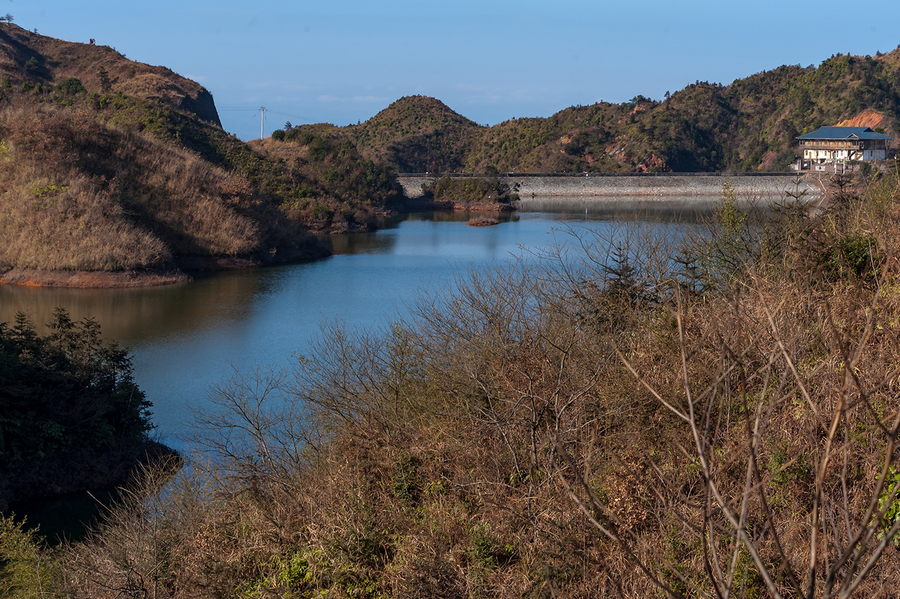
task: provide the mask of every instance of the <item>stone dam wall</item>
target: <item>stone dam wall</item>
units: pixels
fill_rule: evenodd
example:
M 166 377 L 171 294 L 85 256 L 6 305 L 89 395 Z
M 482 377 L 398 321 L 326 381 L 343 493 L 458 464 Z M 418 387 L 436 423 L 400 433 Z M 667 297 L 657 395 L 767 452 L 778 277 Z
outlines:
M 701 206 L 712 205 L 720 199 L 725 182 L 730 180 L 735 192 L 735 196 L 740 203 L 770 203 L 786 198 L 786 193 L 795 194 L 805 192 L 804 202 L 817 200 L 823 192 L 825 180 L 814 174 L 786 174 L 758 173 L 744 174 L 712 173 L 648 173 L 644 174 L 539 175 L 515 174 L 498 176 L 514 186 L 523 204 L 529 204 L 533 200 L 544 204 L 577 200 L 582 202 L 618 204 L 622 201 L 646 205 L 671 203 Z M 407 197 L 416 198 L 422 196 L 422 185 L 433 181 L 438 177 L 422 174 L 404 174 L 399 179 Z M 453 174 L 448 176 L 456 178 L 469 177 L 488 177 L 497 175 L 475 175 Z

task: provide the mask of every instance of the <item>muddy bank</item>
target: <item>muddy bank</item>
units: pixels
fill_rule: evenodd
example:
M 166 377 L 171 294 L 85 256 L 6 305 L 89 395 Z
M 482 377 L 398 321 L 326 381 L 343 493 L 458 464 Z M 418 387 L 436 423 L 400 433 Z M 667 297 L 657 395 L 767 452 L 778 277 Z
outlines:
M 0 284 L 8 284 L 35 287 L 96 288 L 122 288 L 167 285 L 187 282 L 191 280 L 190 276 L 183 272 L 172 272 L 164 273 L 133 271 L 110 272 L 100 271 L 48 271 L 29 269 L 11 269 L 0 276 Z
M 306 248 L 274 250 L 247 258 L 223 256 L 185 256 L 178 258 L 169 270 L 149 271 L 134 270 L 122 271 L 93 271 L 47 270 L 13 268 L 0 272 L 0 284 L 5 284 L 36 287 L 87 288 L 126 288 L 159 286 L 186 283 L 192 281 L 195 273 L 253 269 L 273 265 L 308 261 L 330 256 L 330 251 L 323 243 L 316 243 Z

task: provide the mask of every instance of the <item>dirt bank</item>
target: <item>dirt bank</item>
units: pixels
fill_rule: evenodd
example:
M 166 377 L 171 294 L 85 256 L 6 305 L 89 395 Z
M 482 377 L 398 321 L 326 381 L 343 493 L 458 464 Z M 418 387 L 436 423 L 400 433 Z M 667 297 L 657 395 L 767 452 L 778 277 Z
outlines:
M 0 272 L 0 284 L 6 284 L 37 287 L 92 288 L 124 288 L 158 286 L 184 283 L 192 281 L 194 273 L 254 269 L 272 265 L 307 261 L 330 256 L 330 251 L 323 244 L 317 243 L 305 248 L 274 251 L 248 258 L 221 256 L 189 256 L 178 259 L 170 271 L 82 271 L 25 269 L 15 268 Z
M 161 273 L 133 271 L 112 272 L 94 271 L 48 271 L 29 269 L 12 269 L 0 275 L 0 284 L 8 284 L 37 287 L 98 288 L 122 288 L 166 285 L 187 282 L 191 280 L 190 276 L 182 272 Z

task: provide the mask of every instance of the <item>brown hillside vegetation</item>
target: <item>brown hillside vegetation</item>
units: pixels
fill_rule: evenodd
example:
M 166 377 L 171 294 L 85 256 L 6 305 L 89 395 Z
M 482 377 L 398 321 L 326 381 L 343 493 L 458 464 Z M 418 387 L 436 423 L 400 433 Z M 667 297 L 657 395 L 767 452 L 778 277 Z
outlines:
M 150 101 L 158 101 L 167 106 L 195 114 L 202 120 L 221 126 L 212 97 L 207 90 L 195 82 L 174 73 L 170 69 L 131 61 L 108 46 L 69 42 L 33 33 L 11 23 L 0 25 L 0 78 L 18 87 L 26 83 L 54 86 L 71 77 L 76 77 L 90 90 L 108 94 L 116 92 Z
M 39 269 L 110 270 L 171 268 L 185 256 L 241 256 L 309 251 L 313 240 L 297 225 L 292 225 L 255 194 L 245 180 L 213 166 L 187 151 L 164 143 L 143 134 L 111 127 L 93 119 L 92 111 L 61 108 L 51 104 L 24 102 L 0 108 L 0 157 L 10 167 L 0 171 L 0 205 L 5 218 L 0 223 L 0 263 L 6 267 Z
M 114 271 L 169 268 L 235 268 L 321 256 L 328 252 L 306 230 L 338 232 L 369 230 L 403 193 L 391 172 L 363 158 L 354 146 L 322 136 L 299 154 L 285 145 L 271 150 L 272 140 L 247 144 L 222 130 L 210 95 L 199 85 L 166 69 L 134 62 L 106 47 L 53 40 L 7 23 L 0 24 L 0 146 L 6 160 L 0 179 L 0 197 L 10 209 L 1 226 L 0 269 L 21 269 L 2 280 L 33 283 L 36 270 Z M 45 276 L 47 284 L 83 284 L 108 280 L 92 276 L 67 276 L 56 273 Z M 146 273 L 119 283 L 162 282 Z
M 364 123 L 348 127 L 346 131 L 367 158 L 394 166 L 399 172 L 449 172 L 463 170 L 465 158 L 473 139 L 485 128 L 455 112 L 437 99 L 424 96 L 403 97 Z
M 423 297 L 412 317 L 383 331 L 348 330 L 338 324 L 328 326 L 311 353 L 285 371 L 275 368 L 240 373 L 213 391 L 214 407 L 199 417 L 205 456 L 156 496 L 161 479 L 151 476 L 88 541 L 46 557 L 21 533 L 6 533 L 24 549 L 6 566 L 14 572 L 43 571 L 42 593 L 64 592 L 76 597 L 271 597 L 789 597 L 819 598 L 891 596 L 900 584 L 898 438 L 900 411 L 895 388 L 900 357 L 895 328 L 900 317 L 900 181 L 895 174 L 870 184 L 864 197 L 849 193 L 846 179 L 837 180 L 828 209 L 814 218 L 792 209 L 763 214 L 739 211 L 727 185 L 709 231 L 680 247 L 652 226 L 624 226 L 607 236 L 583 230 L 574 241 L 587 252 L 555 251 L 459 279 L 457 289 Z
M 335 141 L 325 132 L 321 135 L 306 134 L 295 143 L 280 143 L 272 139 L 254 140 L 247 145 L 261 157 L 278 169 L 277 187 L 272 193 L 278 198 L 280 208 L 292 219 L 315 231 L 334 233 L 358 232 L 372 229 L 378 217 L 389 214 L 402 197 L 402 190 L 394 174 L 387 169 L 361 157 L 355 146 L 346 141 Z

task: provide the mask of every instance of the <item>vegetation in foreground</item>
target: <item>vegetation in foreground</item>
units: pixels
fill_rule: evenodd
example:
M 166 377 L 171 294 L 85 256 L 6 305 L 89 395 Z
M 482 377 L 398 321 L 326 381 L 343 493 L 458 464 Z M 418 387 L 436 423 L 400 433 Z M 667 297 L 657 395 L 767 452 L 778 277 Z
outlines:
M 6 572 L 47 570 L 40 583 L 42 596 L 270 597 L 875 597 L 897 589 L 900 480 L 897 475 L 899 407 L 896 397 L 900 272 L 897 260 L 900 180 L 894 172 L 856 194 L 841 180 L 827 209 L 815 216 L 786 207 L 771 221 L 754 221 L 724 194 L 722 207 L 707 233 L 678 248 L 653 227 L 623 227 L 607 239 L 580 232 L 587 255 L 576 261 L 562 249 L 463 278 L 457 291 L 422 298 L 415 316 L 384 331 L 349 330 L 328 324 L 314 350 L 287 371 L 260 368 L 225 382 L 212 394 L 216 408 L 201 416 L 203 456 L 159 494 L 139 499 L 159 484 L 153 473 L 90 539 L 52 553 L 36 551 L 33 538 L 5 524 Z
M 167 453 L 147 438 L 152 426 L 149 413 L 150 403 L 133 381 L 131 359 L 126 350 L 102 341 L 99 324 L 90 318 L 75 323 L 64 310 L 58 309 L 46 335 L 41 335 L 24 314 L 18 313 L 15 324 L 0 323 L 0 512 L 13 502 L 123 484 L 130 472 L 149 454 Z

